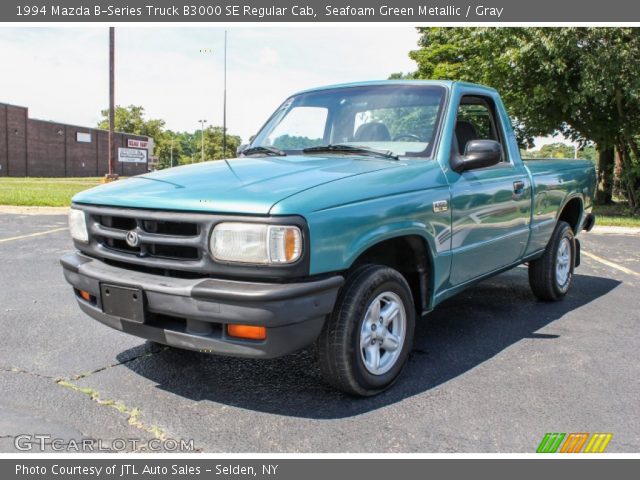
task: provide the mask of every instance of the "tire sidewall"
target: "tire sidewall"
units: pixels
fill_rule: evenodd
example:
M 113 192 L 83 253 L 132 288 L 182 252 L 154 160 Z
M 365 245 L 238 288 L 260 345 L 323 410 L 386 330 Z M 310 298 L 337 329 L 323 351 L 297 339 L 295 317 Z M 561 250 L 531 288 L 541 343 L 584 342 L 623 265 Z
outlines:
M 359 300 L 355 309 L 348 314 L 352 315 L 349 340 L 351 361 L 355 367 L 353 373 L 358 384 L 366 388 L 371 393 L 375 393 L 390 386 L 398 377 L 405 365 L 413 344 L 415 321 L 415 309 L 410 289 L 401 274 L 385 267 L 384 271 L 378 271 L 364 279 L 358 290 Z M 367 309 L 371 303 L 376 297 L 385 292 L 392 292 L 399 296 L 405 309 L 406 321 L 406 332 L 400 355 L 391 369 L 381 375 L 375 375 L 369 372 L 364 364 L 360 350 L 360 333 Z
M 554 289 L 558 296 L 564 296 L 568 291 L 571 285 L 573 277 L 575 260 L 575 237 L 573 231 L 569 225 L 565 223 L 559 230 L 554 244 L 553 261 L 553 267 L 552 276 Z M 569 241 L 570 251 L 570 269 L 566 280 L 563 285 L 558 284 L 556 273 L 560 245 L 565 238 Z

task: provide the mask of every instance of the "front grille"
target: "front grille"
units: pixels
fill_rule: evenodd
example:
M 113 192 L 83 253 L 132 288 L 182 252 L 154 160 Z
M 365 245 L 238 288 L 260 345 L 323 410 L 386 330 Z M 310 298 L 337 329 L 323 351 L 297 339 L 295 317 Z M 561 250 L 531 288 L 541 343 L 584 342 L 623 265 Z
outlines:
M 147 268 L 162 272 L 181 271 L 203 273 L 210 270 L 211 260 L 208 251 L 208 235 L 214 222 L 214 215 L 102 207 L 83 206 L 87 218 L 90 241 L 89 245 L 81 249 L 106 261 L 115 262 L 121 265 L 129 265 L 134 269 Z M 133 236 L 135 241 L 127 241 L 128 236 Z
M 130 231 L 138 227 L 146 232 L 163 235 L 186 236 L 197 236 L 199 233 L 199 224 L 191 222 L 169 221 L 164 221 L 134 218 L 111 215 L 95 215 L 97 222 L 104 227 Z
M 156 257 L 170 259 L 184 259 L 191 260 L 200 258 L 200 253 L 197 247 L 187 247 L 179 245 L 160 245 L 152 243 L 142 243 L 138 246 L 131 246 L 124 240 L 97 235 L 96 240 L 103 246 L 111 249 L 144 257 Z
M 199 242 L 199 224 L 191 222 L 169 221 L 139 217 L 93 214 L 91 219 L 92 223 L 91 230 L 96 241 L 105 248 L 141 257 L 158 258 L 182 260 L 198 260 L 201 255 L 198 245 L 189 245 L 188 243 Z M 137 236 L 139 243 L 129 244 L 126 237 L 129 232 L 134 232 Z

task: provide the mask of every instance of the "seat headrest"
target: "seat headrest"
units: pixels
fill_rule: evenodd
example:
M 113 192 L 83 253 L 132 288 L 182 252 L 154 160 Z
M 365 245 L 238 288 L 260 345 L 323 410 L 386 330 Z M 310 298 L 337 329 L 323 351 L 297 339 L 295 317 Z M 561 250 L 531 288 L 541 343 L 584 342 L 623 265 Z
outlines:
M 391 140 L 391 136 L 387 126 L 382 123 L 376 122 L 369 122 L 359 126 L 354 136 L 354 141 L 387 141 Z
M 465 152 L 465 149 L 468 142 L 474 140 L 478 139 L 477 132 L 473 124 L 467 121 L 463 120 L 458 120 L 456 123 L 455 131 L 458 144 L 459 152 L 462 156 Z

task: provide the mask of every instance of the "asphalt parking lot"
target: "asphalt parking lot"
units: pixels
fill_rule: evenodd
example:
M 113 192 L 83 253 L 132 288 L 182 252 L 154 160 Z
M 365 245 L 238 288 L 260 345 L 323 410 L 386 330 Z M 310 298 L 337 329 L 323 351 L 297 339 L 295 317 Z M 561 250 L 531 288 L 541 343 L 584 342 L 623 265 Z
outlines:
M 391 390 L 375 398 L 357 399 L 336 392 L 322 382 L 314 362 L 312 349 L 280 359 L 265 361 L 235 359 L 161 348 L 106 327 L 80 313 L 57 259 L 71 248 L 64 215 L 28 215 L 0 213 L 0 386 L 0 451 L 15 452 L 14 437 L 23 434 L 43 434 L 68 442 L 89 437 L 113 446 L 113 439 L 190 439 L 197 450 L 208 452 L 533 452 L 546 432 L 613 432 L 607 452 L 640 452 L 640 239 L 637 234 L 583 234 L 583 258 L 569 296 L 562 302 L 549 304 L 537 302 L 528 288 L 526 268 L 520 268 L 484 282 L 438 307 L 417 329 L 414 351 L 404 375 Z M 140 448 L 128 443 L 126 449 Z

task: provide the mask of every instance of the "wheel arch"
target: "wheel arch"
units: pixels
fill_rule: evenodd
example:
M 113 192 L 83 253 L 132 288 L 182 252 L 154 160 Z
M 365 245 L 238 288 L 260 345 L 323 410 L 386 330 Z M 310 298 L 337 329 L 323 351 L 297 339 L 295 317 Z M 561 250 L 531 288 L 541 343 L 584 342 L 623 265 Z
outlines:
M 369 243 L 366 247 L 360 250 L 350 263 L 349 270 L 353 270 L 363 264 L 372 263 L 383 265 L 396 269 L 405 277 L 411 289 L 418 316 L 430 309 L 434 286 L 434 260 L 432 251 L 428 241 L 424 236 L 418 233 L 404 233 L 398 235 L 381 238 Z
M 575 235 L 579 234 L 579 228 L 582 220 L 584 209 L 584 205 L 582 197 L 578 194 L 567 197 L 559 211 L 555 222 L 563 221 L 567 222 L 571 227 Z

